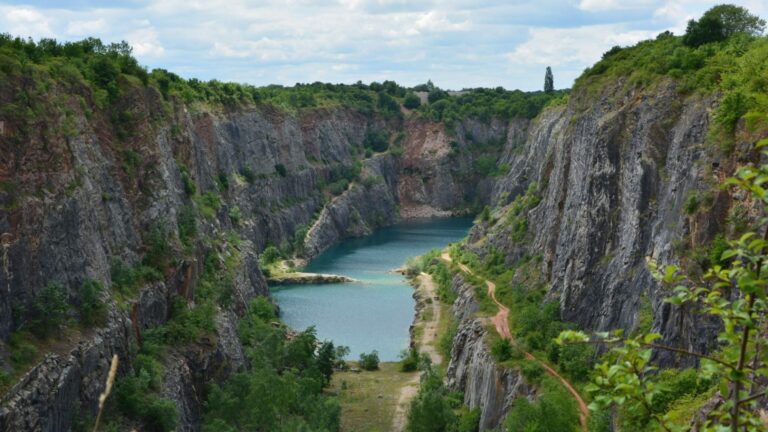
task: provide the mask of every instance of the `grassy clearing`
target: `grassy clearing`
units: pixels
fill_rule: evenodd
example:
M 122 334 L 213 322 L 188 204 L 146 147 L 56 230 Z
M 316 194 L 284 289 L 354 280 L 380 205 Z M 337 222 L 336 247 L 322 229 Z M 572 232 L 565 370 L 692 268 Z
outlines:
M 381 363 L 379 371 L 365 372 L 335 372 L 328 391 L 338 395 L 342 411 L 342 417 L 341 431 L 370 432 L 387 431 L 391 429 L 394 414 L 401 388 L 416 377 L 418 372 L 404 373 L 399 371 L 399 363 L 393 362 Z M 355 362 L 350 362 L 353 367 L 357 366 Z

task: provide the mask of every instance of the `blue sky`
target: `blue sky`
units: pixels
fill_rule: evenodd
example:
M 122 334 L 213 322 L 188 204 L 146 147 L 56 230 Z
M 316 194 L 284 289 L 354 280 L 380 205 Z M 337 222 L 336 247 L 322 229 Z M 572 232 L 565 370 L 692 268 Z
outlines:
M 0 30 L 14 35 L 76 40 L 92 35 L 109 42 L 125 40 L 131 43 L 139 60 L 150 68 L 163 67 L 186 77 L 243 82 L 259 85 L 318 81 L 351 83 L 392 79 L 409 86 L 431 79 L 442 88 L 487 87 L 502 86 L 509 89 L 535 90 L 542 87 L 545 66 L 553 67 L 556 88 L 570 87 L 575 78 L 612 46 L 633 44 L 668 29 L 681 34 L 688 19 L 695 18 L 718 2 L 689 0 L 548 0 L 520 1 L 472 0 L 271 0 L 255 1 L 233 0 L 122 0 L 103 3 L 89 0 L 57 1 L 33 0 L 22 2 L 0 0 Z M 768 0 L 734 0 L 762 17 L 768 17 Z

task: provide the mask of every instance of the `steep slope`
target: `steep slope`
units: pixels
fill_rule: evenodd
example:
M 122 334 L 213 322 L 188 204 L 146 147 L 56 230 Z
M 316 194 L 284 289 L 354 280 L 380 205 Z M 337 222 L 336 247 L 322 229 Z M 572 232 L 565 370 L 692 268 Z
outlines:
M 729 44 L 742 46 L 743 39 L 694 52 L 704 58 L 681 79 L 679 72 L 664 73 L 674 53 L 687 52 L 676 38 L 663 34 L 655 41 L 647 41 L 605 59 L 582 76 L 565 105 L 547 109 L 531 122 L 511 122 L 501 161 L 510 165 L 509 173 L 494 184 L 493 207 L 481 215 L 462 249 L 477 256 L 475 263 L 485 269 L 500 268 L 513 276 L 497 274 L 508 281 L 509 288 L 546 292 L 545 301 L 556 301 L 561 319 L 585 330 L 652 330 L 663 334 L 664 344 L 705 353 L 714 348 L 719 324 L 700 318 L 690 309 L 674 307 L 662 301 L 670 294 L 652 278 L 646 264 L 647 256 L 662 264 L 679 264 L 695 274 L 720 258 L 715 254 L 722 235 L 735 236 L 750 219 L 753 203 L 716 186 L 741 165 L 759 160 L 752 146 L 768 135 L 768 129 L 759 88 L 750 79 L 766 67 L 759 54 L 765 48 L 766 38 L 754 39 L 735 56 Z M 464 320 L 459 328 L 447 380 L 451 388 L 465 391 L 465 403 L 483 408 L 483 415 L 496 417 L 501 400 L 527 396 L 525 392 L 495 393 L 494 399 L 477 403 L 489 390 L 463 385 L 461 380 L 471 366 L 465 335 L 475 333 L 473 347 L 484 337 L 473 330 L 472 320 Z M 693 358 L 656 351 L 656 359 L 664 366 L 689 366 L 696 363 Z M 723 100 L 752 91 L 752 104 L 737 108 Z M 691 91 L 691 80 L 699 80 L 700 91 Z M 499 422 L 483 423 L 497 427 Z
M 506 120 L 483 122 L 466 118 L 447 128 L 442 122 L 415 115 L 407 119 L 376 106 L 393 98 L 366 88 L 337 88 L 329 91 L 332 98 L 354 93 L 356 102 L 281 106 L 276 101 L 262 102 L 257 90 L 232 85 L 184 83 L 164 70 L 148 76 L 125 52 L 87 42 L 69 45 L 90 52 L 85 62 L 27 46 L 37 57 L 26 58 L 20 41 L 0 40 L 0 101 L 3 125 L 0 140 L 0 229 L 3 259 L 0 304 L 0 430 L 69 430 L 77 419 L 93 418 L 112 354 L 120 356 L 119 381 L 137 372 L 137 349 L 161 340 L 158 398 L 171 401 L 181 430 L 198 430 L 207 386 L 249 366 L 238 332 L 238 322 L 256 296 L 269 296 L 257 256 L 268 244 L 280 247 L 285 253 L 311 258 L 346 237 L 364 235 L 401 217 L 461 212 L 490 202 L 492 174 L 474 171 L 479 158 L 495 163 L 504 140 Z M 376 134 L 388 136 L 389 151 L 371 151 L 368 142 Z M 145 419 L 126 419 L 125 427 L 141 427 Z M 86 323 L 86 312 L 98 308 L 97 321 Z M 301 92 L 299 87 L 282 92 Z

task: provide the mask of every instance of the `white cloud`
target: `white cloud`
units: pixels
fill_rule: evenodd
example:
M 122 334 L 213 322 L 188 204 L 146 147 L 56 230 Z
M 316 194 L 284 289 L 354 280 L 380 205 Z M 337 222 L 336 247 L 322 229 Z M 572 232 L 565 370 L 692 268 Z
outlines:
M 55 35 L 51 27 L 50 19 L 43 13 L 35 9 L 24 7 L 4 7 L 0 6 L 0 15 L 5 18 L 0 18 L 0 22 L 5 31 L 15 35 L 27 37 L 51 37 Z
M 557 66 L 577 63 L 586 66 L 598 61 L 602 54 L 615 45 L 629 45 L 651 37 L 658 32 L 644 30 L 625 31 L 620 25 L 609 24 L 564 29 L 550 28 L 533 28 L 529 30 L 529 40 L 521 44 L 512 52 L 507 55 L 510 62 L 517 64 L 532 64 Z
M 578 6 L 581 10 L 592 12 L 615 10 L 632 9 L 647 8 L 659 3 L 659 0 L 580 0 Z
M 455 0 L 439 2 L 435 0 L 122 0 L 97 8 L 57 6 L 27 6 L 27 0 L 0 0 L 0 29 L 18 36 L 51 37 L 70 41 L 93 35 L 111 43 L 127 39 L 140 61 L 150 67 L 162 67 L 192 78 L 246 81 L 258 85 L 273 83 L 289 84 L 320 79 L 335 82 L 349 82 L 394 79 L 410 86 L 430 79 L 444 87 L 456 88 L 481 86 L 532 89 L 540 88 L 543 65 L 555 65 L 559 86 L 570 86 L 572 79 L 614 45 L 628 45 L 670 28 L 679 34 L 688 19 L 699 16 L 717 0 Z M 768 16 L 767 0 L 728 0 L 749 8 L 752 12 Z
M 159 43 L 157 31 L 151 26 L 137 29 L 127 34 L 126 37 L 127 42 L 132 45 L 134 53 L 139 57 L 160 57 L 164 55 L 165 51 L 164 47 Z
M 99 34 L 107 28 L 107 22 L 103 19 L 97 19 L 93 20 L 77 20 L 69 22 L 66 32 L 68 35 L 79 36 L 92 36 L 96 34 Z

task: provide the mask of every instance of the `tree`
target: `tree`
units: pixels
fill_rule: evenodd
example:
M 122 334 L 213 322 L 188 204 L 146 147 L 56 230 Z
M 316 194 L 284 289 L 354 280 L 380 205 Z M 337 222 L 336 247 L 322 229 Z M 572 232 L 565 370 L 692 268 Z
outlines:
M 718 350 L 711 354 L 693 351 L 689 348 L 664 345 L 656 342 L 662 335 L 652 333 L 626 338 L 621 332 L 605 333 L 589 336 L 582 332 L 570 331 L 563 332 L 558 339 L 558 343 L 598 343 L 612 347 L 606 361 L 596 366 L 596 377 L 587 390 L 594 394 L 592 407 L 599 410 L 621 405 L 629 412 L 651 421 L 666 431 L 684 430 L 674 425 L 667 415 L 653 408 L 666 388 L 659 380 L 659 373 L 651 361 L 653 350 L 662 350 L 694 358 L 700 362 L 700 378 L 719 380 L 719 395 L 724 400 L 709 413 L 707 423 L 699 427 L 699 431 L 762 431 L 764 427 L 759 415 L 758 401 L 766 397 L 765 386 L 758 385 L 768 379 L 768 371 L 765 367 L 768 323 L 766 296 L 768 292 L 768 229 L 765 217 L 768 212 L 768 192 L 761 186 L 768 177 L 768 164 L 758 167 L 746 166 L 725 182 L 762 205 L 762 213 L 757 220 L 762 225 L 729 244 L 716 263 L 701 278 L 687 275 L 673 264 L 660 269 L 655 262 L 649 259 L 649 266 L 654 277 L 674 293 L 665 302 L 721 321 L 724 327 L 718 338 Z M 767 139 L 759 142 L 758 147 L 768 146 Z
M 32 310 L 34 318 L 31 323 L 31 330 L 38 336 L 42 338 L 46 338 L 59 331 L 66 323 L 68 319 L 69 306 L 67 300 L 67 294 L 63 286 L 57 282 L 51 282 L 46 287 L 37 297 L 33 304 Z
M 683 42 L 686 46 L 697 47 L 705 44 L 724 40 L 737 33 L 743 33 L 755 36 L 759 35 L 765 30 L 766 21 L 752 14 L 745 8 L 733 5 L 726 4 L 716 6 L 706 11 L 699 21 L 689 20 Z
M 748 10 L 742 7 L 729 4 L 724 4 L 715 6 L 707 11 L 701 18 L 711 18 L 720 22 L 723 34 L 726 38 L 737 33 L 744 33 L 756 36 L 760 35 L 765 30 L 766 21 L 757 16 L 750 14 Z
M 359 365 L 363 370 L 370 371 L 379 370 L 379 359 L 378 352 L 375 350 L 370 353 L 361 353 L 360 356 Z
M 403 104 L 405 108 L 410 109 L 415 109 L 419 107 L 421 103 L 420 99 L 415 93 L 411 92 L 409 92 L 405 97 L 404 102 Z
M 553 74 L 551 68 L 552 67 L 547 66 L 545 76 L 544 87 L 544 91 L 547 93 L 551 93 L 554 91 L 554 87 Z

